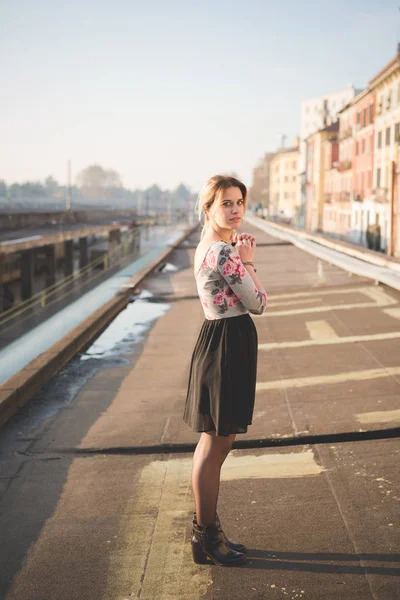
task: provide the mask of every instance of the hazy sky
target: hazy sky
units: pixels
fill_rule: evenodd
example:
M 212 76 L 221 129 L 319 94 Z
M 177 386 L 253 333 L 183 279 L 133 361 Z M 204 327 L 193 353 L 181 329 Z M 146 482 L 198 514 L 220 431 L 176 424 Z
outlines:
M 72 159 L 73 180 L 79 171 L 93 163 L 118 171 L 126 188 L 146 187 L 154 183 L 169 189 L 184 181 L 196 192 L 207 177 L 219 172 L 235 171 L 250 185 L 252 169 L 264 152 L 276 149 L 283 132 L 290 143 L 299 130 L 300 101 L 342 89 L 352 84 L 360 88 L 395 55 L 400 31 L 399 1 L 389 0 L 279 0 L 194 0 L 117 0 L 111 1 L 95 0 L 0 0 L 0 178 L 7 181 L 41 180 L 51 174 L 62 184 L 66 183 L 67 159 Z

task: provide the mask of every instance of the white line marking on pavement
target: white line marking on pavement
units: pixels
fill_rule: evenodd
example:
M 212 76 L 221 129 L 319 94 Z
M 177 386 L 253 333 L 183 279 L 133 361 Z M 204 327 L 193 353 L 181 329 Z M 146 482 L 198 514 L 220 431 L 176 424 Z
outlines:
M 286 299 L 309 297 L 313 297 L 314 295 L 321 296 L 340 295 L 344 294 L 361 293 L 366 289 L 370 289 L 371 286 L 364 285 L 366 286 L 355 286 L 348 288 L 338 288 L 327 290 L 315 290 L 303 292 L 298 292 L 290 293 L 290 292 L 279 294 L 274 294 L 268 295 L 268 298 L 273 301 L 277 300 Z
M 262 343 L 258 345 L 258 349 L 266 351 L 282 348 L 296 348 L 312 346 L 340 344 L 362 342 L 384 340 L 395 339 L 400 338 L 400 331 L 392 332 L 379 334 L 361 335 L 356 336 L 338 337 L 331 339 L 308 340 L 288 342 Z
M 380 287 L 370 287 L 363 290 L 362 289 L 362 293 L 370 298 L 375 301 L 378 306 L 390 305 L 394 305 L 398 304 L 398 301 L 388 294 Z
M 324 320 L 318 321 L 306 321 L 306 326 L 309 332 L 311 340 L 319 341 L 320 340 L 333 339 L 338 336 L 334 330 L 328 322 Z
M 355 415 L 361 424 L 386 423 L 400 422 L 400 409 L 394 409 L 396 410 L 391 410 L 370 412 L 357 414 Z
M 356 303 L 346 304 L 330 305 L 319 307 L 312 307 L 289 310 L 277 311 L 267 311 L 257 316 L 261 318 L 265 317 L 284 316 L 310 313 L 315 312 L 323 312 L 335 310 L 350 310 L 356 308 L 366 308 L 387 306 L 396 305 L 398 304 L 397 300 L 392 297 L 380 288 L 372 287 L 365 287 L 356 291 L 365 295 L 372 300 L 372 302 L 364 303 Z M 321 295 L 321 292 L 318 292 L 317 296 Z M 273 296 L 271 300 L 277 300 Z M 333 290 L 332 292 L 337 292 L 337 290 Z
M 248 454 L 238 456 L 234 450 L 229 454 L 223 466 L 221 473 L 221 481 L 228 481 L 242 479 L 289 478 L 319 475 L 325 469 L 316 463 L 312 449 L 303 452 L 275 454 L 265 454 L 258 456 Z
M 313 302 L 322 302 L 323 300 L 322 298 L 316 297 L 301 298 L 296 300 L 271 301 L 269 295 L 268 297 L 268 307 L 286 305 L 284 306 L 303 304 Z
M 106 598 L 125 598 L 128 590 L 132 597 L 147 600 L 159 599 L 172 600 L 200 600 L 212 583 L 211 571 L 200 567 L 194 563 L 191 554 L 190 544 L 186 538 L 186 533 L 192 517 L 193 501 L 190 486 L 192 458 L 154 461 L 143 468 L 140 477 L 135 486 L 139 494 L 139 499 L 131 502 L 125 511 L 124 527 L 119 533 L 123 551 L 119 550 L 111 555 L 109 562 L 109 583 Z
M 321 307 L 313 307 L 298 309 L 291 310 L 273 311 L 268 311 L 268 310 L 260 315 L 254 315 L 258 318 L 269 318 L 279 316 L 283 316 L 296 315 L 317 312 L 329 312 L 335 310 L 350 310 L 358 308 L 376 308 L 377 304 L 374 302 L 370 302 L 366 303 L 341 304 L 335 305 L 329 305 Z
M 383 368 L 346 372 L 333 375 L 326 375 L 273 381 L 265 382 L 258 382 L 256 387 L 257 391 L 260 391 L 272 389 L 293 388 L 340 383 L 348 381 L 359 381 L 400 375 L 400 367 L 388 367 Z
M 398 301 L 387 293 L 382 288 L 374 286 L 356 286 L 349 288 L 341 288 L 329 290 L 313 290 L 305 292 L 300 292 L 277 294 L 270 294 L 268 297 L 270 302 L 275 302 L 278 300 L 288 300 L 290 301 L 296 298 L 308 298 L 312 299 L 315 298 L 319 301 L 320 297 L 327 296 L 361 293 L 365 295 L 372 300 L 378 305 L 393 305 L 398 304 Z
M 383 312 L 389 316 L 400 320 L 400 308 L 391 308 L 387 309 L 383 309 Z
M 154 461 L 144 467 L 135 485 L 138 497 L 127 504 L 121 528 L 118 532 L 119 548 L 109 556 L 108 581 L 106 597 L 123 598 L 127 591 L 135 598 L 139 597 L 144 600 L 162 599 L 169 600 L 200 600 L 212 584 L 212 572 L 193 563 L 189 541 L 185 538 L 194 505 L 190 482 L 193 457 Z M 222 482 L 244 479 L 271 479 L 317 476 L 325 470 L 315 460 L 313 450 L 287 453 L 274 453 L 266 451 L 260 456 L 236 450 L 229 455 L 224 464 L 221 475 Z

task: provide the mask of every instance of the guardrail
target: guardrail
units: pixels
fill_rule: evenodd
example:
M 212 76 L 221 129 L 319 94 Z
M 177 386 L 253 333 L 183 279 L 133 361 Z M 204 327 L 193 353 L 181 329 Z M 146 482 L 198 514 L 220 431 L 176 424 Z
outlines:
M 13 326 L 16 319 L 22 316 L 25 318 L 31 315 L 33 310 L 42 310 L 61 300 L 74 292 L 74 288 L 66 289 L 70 285 L 85 277 L 85 283 L 93 281 L 102 275 L 110 267 L 123 263 L 124 259 L 134 256 L 138 251 L 140 244 L 140 227 L 133 231 L 131 239 L 112 246 L 108 251 L 66 277 L 38 292 L 26 300 L 19 303 L 15 306 L 0 314 L 0 331 L 3 332 Z M 103 263 L 105 268 L 95 273 L 95 269 Z M 133 244 L 133 253 L 131 250 Z M 66 291 L 60 294 L 64 290 Z

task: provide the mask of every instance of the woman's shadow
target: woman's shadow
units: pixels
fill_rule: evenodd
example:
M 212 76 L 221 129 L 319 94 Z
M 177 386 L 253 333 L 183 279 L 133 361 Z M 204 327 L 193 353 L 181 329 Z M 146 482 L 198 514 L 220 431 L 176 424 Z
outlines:
M 316 553 L 284 552 L 254 549 L 248 549 L 247 553 L 248 561 L 240 568 L 274 570 L 297 571 L 320 573 L 332 573 L 355 574 L 363 575 L 368 574 L 374 574 L 390 576 L 400 576 L 400 566 L 391 567 L 377 565 L 363 564 L 372 562 L 391 563 L 400 563 L 400 554 L 376 554 L 364 553 L 358 554 L 336 553 Z M 357 564 L 345 564 L 343 563 L 359 563 Z

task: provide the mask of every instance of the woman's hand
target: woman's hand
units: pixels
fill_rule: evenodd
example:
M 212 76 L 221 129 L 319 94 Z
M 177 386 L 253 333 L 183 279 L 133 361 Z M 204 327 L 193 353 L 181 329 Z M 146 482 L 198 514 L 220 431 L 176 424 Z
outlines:
M 245 233 L 241 234 L 236 234 L 235 238 L 236 244 L 237 249 L 242 262 L 253 261 L 255 252 L 256 245 L 256 241 L 255 237 L 248 234 Z

